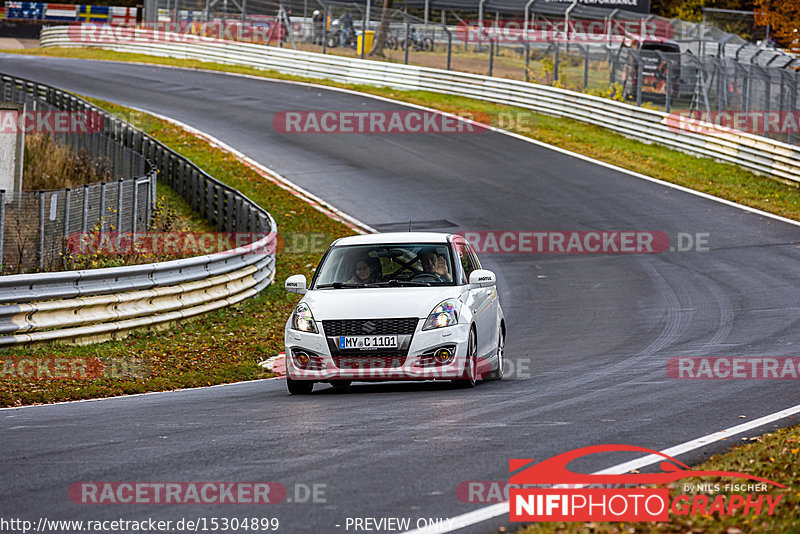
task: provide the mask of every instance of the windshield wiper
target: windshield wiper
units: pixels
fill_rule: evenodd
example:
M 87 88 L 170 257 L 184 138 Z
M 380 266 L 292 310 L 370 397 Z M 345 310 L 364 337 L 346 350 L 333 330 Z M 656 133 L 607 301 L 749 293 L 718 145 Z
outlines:
M 315 289 L 323 289 L 332 288 L 336 289 L 349 288 L 360 288 L 391 287 L 431 287 L 430 283 L 426 282 L 406 280 L 398 280 L 394 279 L 389 281 L 379 282 L 354 284 L 338 282 L 317 285 Z
M 416 281 L 406 280 L 398 280 L 395 279 L 383 282 L 378 282 L 369 285 L 377 286 L 400 287 L 406 286 L 423 287 L 429 287 L 432 285 L 427 282 Z
M 354 288 L 367 287 L 369 284 L 353 284 L 338 282 L 333 282 L 335 283 L 323 284 L 316 286 L 316 289 L 335 288 L 333 289 L 350 288 Z

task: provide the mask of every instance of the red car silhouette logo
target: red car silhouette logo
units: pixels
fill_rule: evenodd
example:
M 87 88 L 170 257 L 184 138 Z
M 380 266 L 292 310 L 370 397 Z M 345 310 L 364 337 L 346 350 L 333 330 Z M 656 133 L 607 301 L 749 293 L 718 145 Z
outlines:
M 629 484 L 634 485 L 665 484 L 686 478 L 706 476 L 729 477 L 744 479 L 765 483 L 781 488 L 787 487 L 767 479 L 742 473 L 726 471 L 692 471 L 689 466 L 663 453 L 643 447 L 615 444 L 591 446 L 575 449 L 537 463 L 510 477 L 509 482 L 513 485 L 577 484 L 581 485 L 600 484 Z M 658 473 L 600 474 L 587 474 L 570 471 L 566 465 L 580 457 L 604 452 L 640 452 L 660 456 L 669 461 L 662 461 L 659 466 L 663 472 Z M 532 459 L 523 460 L 515 459 L 510 461 L 510 473 L 524 466 L 536 461 Z

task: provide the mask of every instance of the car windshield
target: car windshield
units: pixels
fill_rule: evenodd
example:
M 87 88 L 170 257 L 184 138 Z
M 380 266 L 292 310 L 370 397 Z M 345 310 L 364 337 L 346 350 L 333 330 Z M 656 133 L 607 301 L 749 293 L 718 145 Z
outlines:
M 404 287 L 454 285 L 454 266 L 448 244 L 436 244 L 416 243 L 412 244 L 367 245 L 336 246 L 330 249 L 319 268 L 313 289 L 348 289 L 374 287 Z
M 680 53 L 680 48 L 677 44 L 667 43 L 646 42 L 641 45 L 641 49 L 644 51 L 658 51 L 666 53 Z

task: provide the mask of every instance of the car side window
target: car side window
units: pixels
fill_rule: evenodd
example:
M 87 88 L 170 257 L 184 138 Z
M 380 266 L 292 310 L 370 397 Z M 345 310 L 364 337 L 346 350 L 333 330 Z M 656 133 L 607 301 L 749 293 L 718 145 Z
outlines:
M 466 280 L 464 280 L 465 284 L 469 279 L 470 273 L 477 268 L 472 256 L 465 243 L 461 242 L 456 242 L 455 247 L 460 263 L 461 263 Z
M 473 246 L 470 244 L 468 244 L 469 252 L 473 260 L 476 269 L 482 269 L 482 267 L 476 253 L 475 252 Z

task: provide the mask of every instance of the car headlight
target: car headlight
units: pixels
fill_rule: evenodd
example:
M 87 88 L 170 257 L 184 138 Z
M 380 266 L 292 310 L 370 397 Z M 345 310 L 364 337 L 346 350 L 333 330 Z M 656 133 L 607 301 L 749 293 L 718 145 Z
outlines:
M 432 310 L 424 324 L 423 330 L 428 330 L 456 325 L 458 322 L 458 312 L 460 308 L 460 301 L 457 299 L 449 299 L 440 303 Z
M 293 313 L 292 318 L 291 325 L 293 329 L 306 332 L 314 333 L 318 332 L 313 315 L 308 305 L 304 303 L 298 304 Z

